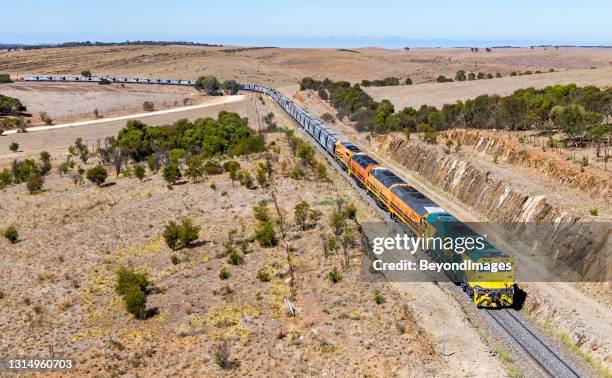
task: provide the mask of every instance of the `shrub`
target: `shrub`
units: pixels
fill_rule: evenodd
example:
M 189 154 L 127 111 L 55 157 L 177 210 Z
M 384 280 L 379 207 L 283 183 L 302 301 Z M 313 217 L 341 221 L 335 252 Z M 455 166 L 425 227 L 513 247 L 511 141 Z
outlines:
M 40 112 L 39 115 L 41 119 L 46 125 L 50 125 L 53 124 L 53 119 L 49 116 L 47 112 Z
M 224 162 L 223 167 L 226 172 L 237 171 L 239 168 L 240 170 L 240 165 L 237 161 L 231 160 L 227 160 L 229 161 Z
M 14 226 L 8 226 L 4 231 L 3 235 L 11 244 L 15 244 L 18 240 L 19 237 L 18 232 Z
M 255 234 L 254 238 L 257 240 L 262 247 L 272 247 L 276 245 L 278 241 L 276 235 L 273 225 L 270 221 L 259 221 L 255 226 Z
M 152 155 L 147 158 L 147 163 L 148 167 L 151 172 L 157 173 L 159 169 L 159 164 L 158 160 L 156 156 L 155 156 Z
M 200 227 L 194 225 L 191 219 L 187 217 L 182 218 L 179 230 L 179 241 L 186 247 L 190 247 L 191 244 L 198 239 L 199 235 Z
M 19 144 L 15 142 L 12 142 L 9 146 L 10 151 L 15 152 L 17 152 L 19 148 Z
M 263 299 L 263 297 L 261 293 L 262 292 L 256 292 L 255 295 L 256 300 L 258 300 L 258 301 L 262 299 Z
M 178 244 L 179 234 L 179 226 L 175 221 L 170 221 L 165 227 L 162 235 L 168 247 L 172 249 L 176 249 Z
M 185 175 L 195 182 L 202 178 L 204 174 L 204 169 L 202 157 L 199 155 L 192 155 L 187 158 L 186 162 L 187 168 L 185 172 Z
M 129 287 L 136 287 L 141 291 L 146 292 L 149 282 L 147 276 L 143 274 L 136 272 L 132 268 L 121 267 L 117 272 L 116 276 L 116 280 L 115 291 L 118 295 L 123 295 L 127 292 Z
M 305 176 L 305 172 L 304 171 L 300 166 L 296 165 L 295 165 L 290 172 L 289 175 L 292 179 L 296 180 L 300 180 Z
M 326 181 L 328 178 L 327 173 L 327 169 L 326 165 L 322 162 L 319 162 L 317 165 L 317 175 L 318 179 L 322 181 Z
M 328 112 L 325 113 L 321 115 L 321 117 L 322 120 L 327 123 L 334 123 L 335 121 L 335 117 L 331 114 Z
M 253 207 L 253 213 L 256 220 L 261 221 L 270 221 L 271 219 L 266 202 L 264 201 L 260 201 L 257 205 Z
M 590 214 L 593 216 L 598 216 L 598 209 L 596 208 L 591 208 L 590 210 Z
M 211 160 L 208 160 L 204 165 L 204 172 L 208 175 L 218 175 L 223 173 L 223 169 L 219 163 L 215 161 Z
M 134 316 L 139 319 L 144 319 L 146 316 L 146 302 L 147 300 L 145 292 L 139 289 L 135 286 L 129 286 L 126 290 L 123 296 L 124 304 L 127 311 Z
M 253 179 L 250 173 L 247 171 L 242 170 L 238 172 L 239 177 L 238 177 L 241 184 L 242 185 L 251 190 L 254 186 Z
M 180 260 L 178 256 L 176 255 L 172 255 L 171 258 L 170 258 L 173 265 L 178 265 L 180 262 Z
M 334 283 L 334 284 L 339 282 L 342 278 L 340 273 L 336 267 L 332 267 L 334 268 L 329 272 L 328 277 L 331 282 Z
M 145 101 L 143 104 L 143 110 L 146 111 L 152 111 L 156 108 L 155 107 L 153 103 L 149 101 Z
M 227 280 L 230 276 L 230 274 L 224 266 L 219 273 L 219 278 L 222 280 Z
M 232 265 L 241 265 L 244 263 L 244 259 L 239 253 L 234 250 L 234 251 L 231 252 L 228 257 L 227 262 Z
M 98 80 L 98 85 L 109 85 L 113 83 L 109 80 L 105 78 L 102 78 L 99 82 Z
M 162 235 L 167 245 L 172 249 L 176 249 L 180 247 L 189 247 L 199 236 L 200 227 L 194 225 L 191 219 L 187 217 L 182 217 L 180 225 L 173 221 L 170 221 L 165 227 Z
M 142 182 L 145 176 L 145 169 L 142 165 L 138 164 L 136 164 L 133 169 L 134 175 L 137 178 Z
M 403 83 L 406 85 L 412 85 L 413 83 L 411 79 L 412 78 L 406 78 L 405 82 Z
M 222 369 L 228 369 L 230 366 L 230 355 L 229 346 L 226 340 L 222 339 L 220 343 L 214 345 L 212 353 L 214 362 Z
M 12 183 L 13 179 L 11 172 L 7 169 L 6 168 L 1 171 L 0 172 L 0 189 L 4 189 Z
M 210 186 L 210 187 L 212 190 L 216 190 L 217 188 L 215 183 L 211 183 Z
M 180 180 L 182 176 L 180 168 L 178 164 L 176 163 L 171 163 L 167 165 L 166 165 L 163 170 L 162 175 L 165 181 L 171 186 L 175 184 Z
M 93 183 L 94 183 L 99 186 L 100 186 L 105 182 L 107 177 L 108 177 L 108 173 L 105 167 L 101 165 L 98 165 L 86 171 L 86 178 Z
M 373 295 L 373 299 L 375 303 L 379 305 L 384 303 L 385 301 L 385 299 L 383 295 L 381 294 L 379 290 L 375 290 Z
M 81 72 L 81 76 L 87 77 L 91 77 L 92 75 L 91 71 L 89 70 L 82 70 Z
M 8 83 L 12 83 L 12 81 L 9 74 L 0 74 L 0 84 Z
M 269 282 L 270 280 L 270 276 L 268 272 L 263 269 L 260 269 L 257 274 L 257 279 L 261 281 L 262 282 Z
M 294 215 L 297 223 L 301 226 L 302 230 L 306 230 L 307 226 L 307 221 L 310 208 L 309 204 L 304 201 L 299 202 L 294 208 Z
M 41 191 L 44 184 L 44 177 L 38 174 L 31 174 L 28 178 L 26 184 L 26 186 L 30 194 L 35 194 L 40 192 Z

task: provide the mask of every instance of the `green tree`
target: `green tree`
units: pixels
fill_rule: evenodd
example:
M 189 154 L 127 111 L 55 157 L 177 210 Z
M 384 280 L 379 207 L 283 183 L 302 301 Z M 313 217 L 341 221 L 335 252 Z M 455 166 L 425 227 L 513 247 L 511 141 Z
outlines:
M 215 95 L 219 89 L 220 85 L 216 77 L 211 75 L 203 76 L 198 78 L 195 85 L 196 89 L 204 91 L 208 95 Z
M 500 115 L 505 123 L 510 125 L 510 130 L 523 129 L 523 122 L 527 109 L 527 105 L 525 101 L 521 98 L 516 96 L 506 96 L 501 99 L 500 106 Z
M 15 142 L 12 142 L 9 147 L 10 151 L 15 152 L 17 152 L 19 148 L 19 144 Z
M 406 78 L 405 83 L 404 81 L 405 85 L 412 85 L 413 83 L 411 79 L 412 78 Z
M 81 76 L 87 77 L 91 77 L 92 75 L 91 71 L 89 70 L 82 70 L 81 72 Z
M 457 81 L 465 81 L 466 79 L 466 72 L 463 70 L 459 70 L 456 72 L 455 79 Z
M 476 77 L 475 73 L 471 72 L 470 72 L 467 77 L 468 80 L 471 81 L 476 79 Z
M 234 80 L 225 80 L 221 86 L 221 87 L 225 94 L 233 95 L 237 94 L 240 88 L 239 84 Z
M 105 167 L 101 165 L 98 165 L 86 171 L 86 178 L 93 183 L 94 183 L 99 186 L 101 186 L 106 180 L 108 176 L 108 173 Z

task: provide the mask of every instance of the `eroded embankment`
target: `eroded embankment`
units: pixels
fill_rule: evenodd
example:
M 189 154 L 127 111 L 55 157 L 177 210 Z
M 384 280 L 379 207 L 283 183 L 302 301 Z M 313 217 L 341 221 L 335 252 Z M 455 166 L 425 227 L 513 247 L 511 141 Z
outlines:
M 595 172 L 586 171 L 577 164 L 552 157 L 540 152 L 537 148 L 518 144 L 506 136 L 493 134 L 485 131 L 463 130 L 451 130 L 446 133 L 451 140 L 473 147 L 475 151 L 485 153 L 497 157 L 500 162 L 535 169 L 537 172 L 563 187 L 578 189 L 596 199 L 609 199 L 612 195 L 612 181 L 607 174 L 599 175 Z
M 606 279 L 606 255 L 607 241 L 610 231 L 607 223 L 595 224 L 579 224 L 581 217 L 551 204 L 543 194 L 527 194 L 517 188 L 509 181 L 495 177 L 490 171 L 483 170 L 454 154 L 446 154 L 436 147 L 422 143 L 410 141 L 398 136 L 386 136 L 380 143 L 379 152 L 389 157 L 411 170 L 415 171 L 465 204 L 475 208 L 491 222 L 536 222 L 540 224 L 559 224 L 559 227 L 539 228 L 523 234 L 538 242 L 538 249 L 544 253 L 543 260 L 555 266 L 555 272 L 559 274 L 571 275 L 571 279 L 601 281 Z

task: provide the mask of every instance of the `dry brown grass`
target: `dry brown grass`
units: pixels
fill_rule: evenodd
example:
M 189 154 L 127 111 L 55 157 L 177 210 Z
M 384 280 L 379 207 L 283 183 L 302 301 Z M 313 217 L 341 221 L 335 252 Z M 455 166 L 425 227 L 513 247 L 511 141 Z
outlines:
M 509 77 L 460 82 L 440 83 L 426 83 L 418 85 L 389 87 L 371 87 L 363 89 L 377 101 L 388 99 L 395 105 L 396 109 L 400 110 L 407 106 L 411 106 L 417 109 L 422 105 L 432 105 L 439 108 L 446 104 L 452 104 L 459 100 L 464 101 L 485 94 L 509 95 L 518 89 L 531 87 L 542 88 L 551 85 L 573 83 L 579 86 L 593 85 L 605 88 L 612 85 L 612 67 L 603 67 L 605 68 L 576 70 Z
M 516 70 L 548 71 L 551 67 L 558 70 L 609 67 L 612 53 L 609 49 L 584 48 L 536 49 L 521 48 L 515 49 L 494 49 L 490 54 L 483 51 L 474 54 L 467 49 L 414 49 L 410 51 L 373 48 L 356 49 L 361 53 L 344 52 L 333 49 L 295 49 L 291 48 L 251 50 L 234 53 L 224 52 L 225 48 L 210 47 L 158 46 L 120 46 L 46 49 L 15 52 L 0 54 L 0 72 L 43 74 L 77 74 L 83 69 L 90 69 L 95 74 L 124 75 L 136 75 L 146 77 L 195 78 L 204 74 L 213 74 L 223 78 L 231 78 L 241 81 L 252 81 L 262 84 L 276 86 L 290 85 L 306 75 L 320 78 L 329 77 L 335 80 L 348 80 L 354 82 L 364 79 L 378 79 L 388 76 L 411 77 L 415 83 L 431 81 L 441 74 L 452 77 L 459 68 L 470 72 L 481 71 L 488 73 L 500 72 L 505 76 Z
M 359 283 L 360 245 L 351 248 L 351 269 L 342 271 L 343 279 L 334 285 L 327 278 L 332 266 L 342 267 L 342 253 L 333 254 L 326 261 L 320 247 L 319 228 L 330 233 L 326 225 L 329 214 L 335 207 L 335 197 L 357 202 L 353 190 L 338 176 L 332 173 L 330 182 L 290 179 L 280 173 L 280 163 L 276 163 L 277 188 L 293 253 L 297 287 L 294 303 L 300 314 L 290 318 L 282 301 L 289 296 L 288 269 L 283 246 L 266 249 L 249 242 L 244 265 L 230 265 L 222 253 L 230 229 L 236 229 L 236 238 L 249 238 L 253 229 L 252 205 L 270 196 L 264 188 L 252 190 L 232 185 L 226 174 L 207 178 L 201 182 L 179 185 L 169 192 L 160 176 L 150 176 L 142 183 L 133 178 L 112 179 L 116 184 L 102 189 L 88 183 L 74 186 L 69 179 L 52 174 L 47 180 L 45 193 L 33 196 L 26 194 L 23 185 L 11 187 L 2 193 L 3 224 L 17 224 L 22 240 L 14 246 L 0 240 L 0 270 L 6 295 L 2 302 L 0 353 L 43 355 L 53 342 L 56 352 L 77 358 L 79 375 L 108 375 L 125 373 L 165 376 L 207 376 L 222 373 L 214 360 L 213 347 L 221 337 L 229 341 L 229 371 L 237 375 L 300 375 L 334 371 L 342 375 L 390 375 L 416 368 L 428 375 L 438 371 L 442 363 L 410 312 L 402 304 L 404 299 L 381 284 Z M 155 289 L 148 297 L 147 307 L 159 309 L 159 314 L 147 320 L 137 320 L 127 314 L 113 289 L 116 269 L 127 264 L 149 275 Z M 198 246 L 180 251 L 169 250 L 160 235 L 166 221 L 189 215 L 202 229 Z M 294 221 L 292 207 L 303 199 L 323 213 L 318 227 L 304 231 Z M 281 149 L 281 160 L 291 160 L 283 135 L 269 135 Z M 385 292 L 386 303 L 379 305 L 372 303 L 373 287 Z M 257 272 L 263 268 L 271 274 L 270 283 L 257 280 Z M 241 159 L 240 164 L 251 170 L 258 157 L 253 155 L 248 161 Z M 223 266 L 231 273 L 229 280 L 221 281 L 217 275 Z M 371 219 L 368 209 L 358 204 L 361 220 Z M 179 255 L 180 264 L 173 265 L 170 256 Z M 18 288 L 28 287 L 27 296 Z

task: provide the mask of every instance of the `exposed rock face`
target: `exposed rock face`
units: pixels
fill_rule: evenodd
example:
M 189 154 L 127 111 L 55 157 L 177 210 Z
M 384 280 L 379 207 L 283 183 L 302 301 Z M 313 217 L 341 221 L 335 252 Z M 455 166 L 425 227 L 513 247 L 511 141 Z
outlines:
M 451 130 L 447 132 L 451 140 L 457 141 L 464 145 L 471 145 L 477 151 L 497 156 L 500 162 L 504 162 L 523 167 L 534 168 L 541 174 L 555 181 L 561 186 L 578 189 L 588 194 L 593 198 L 606 199 L 612 197 L 612 180 L 588 172 L 581 172 L 580 167 L 569 162 L 550 158 L 543 154 L 537 152 L 537 148 L 517 145 L 503 136 L 493 134 L 489 132 L 482 132 L 471 130 Z
M 580 218 L 550 204 L 544 195 L 528 195 L 513 187 L 512 183 L 491 176 L 488 172 L 480 170 L 476 166 L 453 155 L 445 154 L 436 147 L 416 142 L 407 142 L 403 137 L 388 136 L 380 143 L 379 152 L 418 173 L 462 202 L 476 209 L 490 221 L 501 223 L 511 223 L 547 224 L 551 227 L 540 227 L 524 230 L 522 234 L 537 242 L 547 261 L 554 264 L 556 273 L 562 269 L 565 277 L 569 274 L 573 280 L 585 280 L 604 281 L 607 273 L 607 251 L 610 246 L 609 238 L 610 230 L 609 224 L 578 223 Z M 495 148 L 492 143 L 487 148 Z M 601 183 L 602 187 L 608 184 Z

